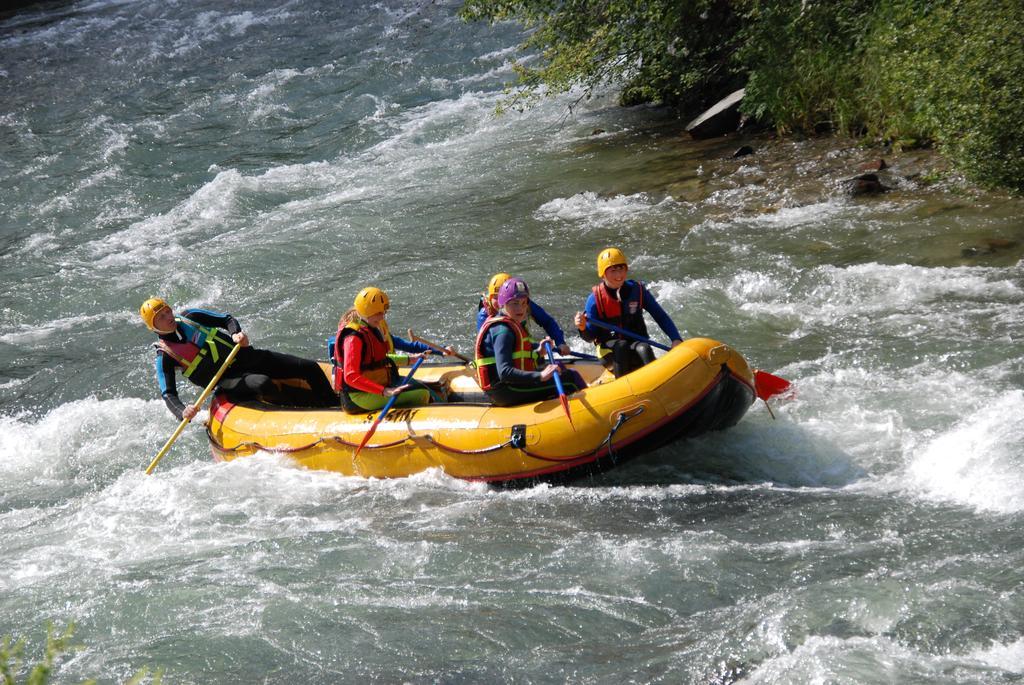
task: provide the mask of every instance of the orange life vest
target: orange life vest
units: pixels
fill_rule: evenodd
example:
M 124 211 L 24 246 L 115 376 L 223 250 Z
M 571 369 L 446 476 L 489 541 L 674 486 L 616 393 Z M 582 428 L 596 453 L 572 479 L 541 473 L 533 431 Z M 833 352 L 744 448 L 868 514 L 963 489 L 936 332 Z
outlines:
M 537 366 L 536 356 L 529 337 L 522 325 L 509 317 L 500 315 L 488 318 L 481 327 L 475 343 L 475 363 L 479 386 L 485 391 L 491 389 L 499 382 L 496 371 L 497 362 L 491 350 L 491 356 L 485 356 L 484 341 L 488 330 L 496 324 L 506 324 L 511 328 L 516 337 L 516 343 L 512 361 L 515 368 L 525 371 L 535 371 Z

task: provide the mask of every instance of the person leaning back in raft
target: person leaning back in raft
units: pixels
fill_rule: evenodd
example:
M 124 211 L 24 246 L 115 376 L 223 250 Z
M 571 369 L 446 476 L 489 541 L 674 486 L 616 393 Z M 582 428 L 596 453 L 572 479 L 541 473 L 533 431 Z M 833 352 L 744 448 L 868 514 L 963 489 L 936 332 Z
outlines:
M 335 387 L 341 392 L 342 406 L 348 413 L 364 413 L 381 409 L 393 395 L 399 395 L 394 406 L 401 407 L 420 406 L 430 403 L 430 393 L 427 387 L 417 384 L 398 385 L 397 365 L 407 365 L 411 360 L 431 354 L 432 348 L 420 342 L 411 342 L 391 334 L 385 319 L 390 303 L 387 294 L 375 287 L 365 287 L 355 298 L 354 307 L 342 316 L 334 343 Z M 450 347 L 444 349 L 444 354 L 451 355 L 454 351 Z M 395 350 L 406 352 L 411 355 L 400 355 Z
M 643 314 L 647 310 L 671 341 L 673 347 L 682 343 L 681 335 L 672 320 L 641 281 L 628 279 L 628 263 L 624 254 L 617 248 L 607 248 L 599 253 L 597 260 L 597 271 L 602 281 L 593 288 L 585 303 L 585 311 L 576 313 L 574 321 L 583 339 L 596 345 L 598 354 L 606 368 L 610 368 L 617 378 L 654 361 L 655 357 L 650 345 L 590 324 L 588 320 L 595 319 L 622 328 L 645 338 L 649 338 Z
M 563 370 L 557 365 L 548 365 L 538 373 L 537 354 L 523 326 L 529 314 L 530 306 L 529 291 L 526 283 L 519 278 L 508 278 L 500 288 L 497 296 L 498 312 L 484 322 L 477 336 L 475 352 L 478 381 L 492 403 L 498 406 L 511 406 L 558 397 L 558 390 L 553 378 L 554 374 L 560 372 L 564 390 L 568 395 L 588 386 L 575 370 Z
M 167 302 L 159 298 L 150 298 L 140 306 L 140 316 L 148 328 L 157 334 L 156 374 L 163 399 L 171 412 L 180 420 L 193 418 L 199 409 L 196 405 L 184 406 L 177 393 L 175 370 L 179 370 L 192 383 L 203 389 L 211 381 L 236 343 L 243 347 L 216 386 L 233 401 L 259 398 L 275 404 L 316 407 L 337 406 L 337 397 L 321 368 L 316 362 L 290 355 L 252 348 L 247 335 L 235 318 L 230 315 L 197 308 L 185 309 L 177 317 Z M 279 388 L 275 380 L 298 380 L 307 387 L 300 388 L 289 385 Z
M 563 355 L 568 356 L 571 351 L 565 340 L 564 333 L 554 318 L 549 315 L 544 309 L 531 298 L 529 302 L 529 308 L 528 319 L 534 320 L 548 335 L 554 343 L 557 350 Z M 511 276 L 506 273 L 497 273 L 490 279 L 486 293 L 481 296 L 478 306 L 476 321 L 478 332 L 488 318 L 495 316 L 498 312 L 497 296 L 500 288 Z

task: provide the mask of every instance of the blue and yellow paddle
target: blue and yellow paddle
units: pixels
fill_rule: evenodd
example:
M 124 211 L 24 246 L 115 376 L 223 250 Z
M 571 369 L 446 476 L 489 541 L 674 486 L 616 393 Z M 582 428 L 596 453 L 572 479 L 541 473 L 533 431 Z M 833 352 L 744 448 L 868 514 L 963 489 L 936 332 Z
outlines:
M 672 348 L 657 342 L 628 330 L 621 328 L 621 327 L 588 317 L 587 323 L 625 336 L 639 342 L 645 343 L 657 348 L 668 351 Z
M 395 403 L 401 393 L 396 393 L 390 397 L 388 401 L 381 410 L 362 440 L 355 453 L 354 458 L 358 456 L 360 451 L 364 447 L 375 432 L 380 423 Z M 399 385 L 406 385 L 411 381 L 415 373 L 426 357 L 420 357 L 413 365 L 405 378 Z

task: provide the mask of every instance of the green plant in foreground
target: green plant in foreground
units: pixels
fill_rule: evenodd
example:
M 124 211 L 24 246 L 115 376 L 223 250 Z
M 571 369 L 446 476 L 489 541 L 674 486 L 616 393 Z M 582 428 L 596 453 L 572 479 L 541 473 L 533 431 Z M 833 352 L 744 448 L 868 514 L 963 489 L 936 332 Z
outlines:
M 69 623 L 61 635 L 56 636 L 52 622 L 48 622 L 46 629 L 46 645 L 43 658 L 30 669 L 24 685 L 45 685 L 49 682 L 55 663 L 62 654 L 79 649 L 81 645 L 72 645 L 71 640 L 75 627 L 74 623 Z M 16 677 L 20 671 L 25 644 L 24 637 L 14 642 L 12 636 L 8 635 L 0 639 L 0 676 L 3 685 L 16 685 Z M 149 675 L 149 668 L 143 667 L 127 683 L 127 685 L 140 685 Z M 162 671 L 158 670 L 152 676 L 152 685 L 160 685 L 162 678 Z M 93 685 L 96 681 L 92 679 L 83 681 L 83 685 Z
M 59 637 L 54 635 L 54 625 L 48 622 L 45 652 L 42 661 L 33 666 L 26 681 L 26 685 L 44 685 L 48 682 L 55 662 L 62 653 L 76 648 L 69 643 L 74 631 L 74 623 L 69 624 Z M 24 637 L 12 645 L 10 636 L 4 636 L 0 645 L 0 673 L 3 677 L 4 685 L 14 685 L 16 675 L 20 667 L 25 644 Z

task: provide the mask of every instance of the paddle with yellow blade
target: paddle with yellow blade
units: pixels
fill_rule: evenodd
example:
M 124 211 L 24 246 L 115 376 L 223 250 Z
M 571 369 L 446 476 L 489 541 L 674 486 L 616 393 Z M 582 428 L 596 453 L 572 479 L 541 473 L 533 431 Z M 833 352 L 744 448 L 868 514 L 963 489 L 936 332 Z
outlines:
M 381 410 L 357 448 L 353 458 L 358 457 L 360 451 L 364 447 L 375 432 L 379 424 L 391 408 L 401 393 L 394 393 Z M 406 385 L 411 381 L 415 373 L 426 357 L 420 357 L 414 364 L 405 378 L 399 385 Z
M 561 381 L 560 372 L 556 370 L 552 377 L 554 380 L 562 406 L 571 426 L 575 432 L 575 428 L 568 405 L 568 400 Z M 550 342 L 545 341 L 543 345 L 551 365 L 557 366 L 554 357 L 552 348 Z
M 235 345 L 215 375 L 206 387 L 194 405 L 198 409 L 205 401 L 228 368 L 243 345 L 239 344 Z M 147 475 L 151 474 L 159 462 L 166 454 L 185 428 L 192 420 L 188 418 L 184 418 L 159 452 L 150 464 L 146 470 Z

